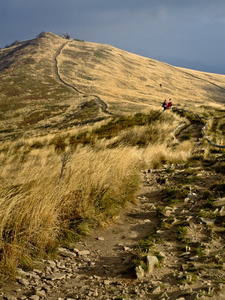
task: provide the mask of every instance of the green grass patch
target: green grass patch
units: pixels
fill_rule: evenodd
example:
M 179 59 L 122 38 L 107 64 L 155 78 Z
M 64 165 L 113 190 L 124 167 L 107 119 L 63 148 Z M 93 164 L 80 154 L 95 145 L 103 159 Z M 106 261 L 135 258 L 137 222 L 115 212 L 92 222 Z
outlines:
M 162 115 L 161 112 L 155 111 L 151 111 L 148 115 L 140 113 L 136 114 L 133 116 L 122 116 L 110 121 L 108 123 L 93 131 L 94 134 L 98 135 L 99 138 L 106 138 L 108 139 L 117 136 L 120 131 L 131 128 L 135 126 L 147 126 L 158 120 L 160 120 Z

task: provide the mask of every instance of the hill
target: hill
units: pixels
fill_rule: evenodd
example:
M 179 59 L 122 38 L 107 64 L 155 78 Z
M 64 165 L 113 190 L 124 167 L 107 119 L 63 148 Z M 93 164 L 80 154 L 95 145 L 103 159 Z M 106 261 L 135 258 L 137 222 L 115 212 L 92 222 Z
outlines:
M 179 68 L 154 60 L 123 51 L 111 46 L 81 41 L 67 40 L 51 33 L 43 33 L 34 39 L 17 43 L 8 48 L 0 49 L 0 76 L 1 80 L 0 87 L 0 131 L 1 139 L 8 138 L 41 131 L 42 132 L 65 128 L 103 119 L 113 114 L 124 114 L 132 112 L 138 112 L 151 108 L 161 108 L 161 104 L 164 99 L 172 98 L 175 105 L 184 107 L 221 104 L 225 104 L 225 76 Z
M 182 69 L 136 55 L 105 45 L 64 39 L 50 33 L 41 33 L 38 38 L 23 42 L 18 42 L 8 48 L 0 50 L 1 103 L 0 130 L 0 299 L 151 299 L 198 299 L 202 297 L 218 300 L 224 298 L 224 280 L 225 258 L 224 253 L 225 141 L 224 76 Z M 172 97 L 175 106 L 164 111 L 161 106 L 162 100 Z

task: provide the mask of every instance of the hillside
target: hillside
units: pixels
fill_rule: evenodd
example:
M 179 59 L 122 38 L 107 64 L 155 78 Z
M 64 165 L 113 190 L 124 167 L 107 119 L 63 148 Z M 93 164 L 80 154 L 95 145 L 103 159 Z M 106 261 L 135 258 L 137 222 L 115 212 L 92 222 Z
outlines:
M 210 74 L 175 67 L 105 45 L 65 39 L 50 33 L 41 33 L 38 38 L 18 43 L 0 51 L 0 167 L 0 300 L 25 299 L 90 299 L 155 299 L 193 300 L 201 298 L 219 300 L 225 298 L 225 254 L 224 250 L 225 214 L 225 107 L 225 75 Z M 161 105 L 165 98 L 172 98 L 174 106 L 164 111 Z
M 138 112 L 151 108 L 161 108 L 161 104 L 164 99 L 172 98 L 175 105 L 184 107 L 206 105 L 214 105 L 218 103 L 225 104 L 225 76 L 200 72 L 176 67 L 120 50 L 110 46 L 81 41 L 67 40 L 51 33 L 43 33 L 37 38 L 19 43 L 13 46 L 0 50 L 0 132 L 1 139 L 19 136 L 40 131 L 41 133 L 71 127 L 75 125 L 103 119 L 113 114 L 124 114 L 132 112 Z

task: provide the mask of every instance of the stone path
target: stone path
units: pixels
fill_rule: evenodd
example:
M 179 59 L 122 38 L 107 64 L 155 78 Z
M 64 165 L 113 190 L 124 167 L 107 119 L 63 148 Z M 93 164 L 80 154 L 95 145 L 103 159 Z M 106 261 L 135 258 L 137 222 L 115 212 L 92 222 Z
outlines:
M 208 299 L 223 299 L 224 293 L 224 241 L 218 236 L 215 240 L 209 237 L 209 228 L 224 215 L 225 198 L 221 198 L 214 210 L 221 212 L 215 219 L 198 217 L 197 212 L 201 206 L 202 193 L 206 191 L 208 182 L 216 182 L 224 179 L 223 175 L 219 175 L 212 171 L 206 170 L 200 166 L 192 167 L 192 171 L 200 178 L 198 184 L 194 187 L 188 183 L 189 188 L 187 194 L 174 206 L 166 206 L 162 191 L 166 187 L 181 183 L 185 177 L 187 181 L 193 178 L 193 174 L 189 175 L 184 164 L 174 166 L 168 166 L 155 170 L 146 170 L 142 171 L 143 183 L 143 190 L 136 205 L 131 205 L 111 224 L 106 228 L 95 231 L 88 237 L 76 244 L 73 250 L 59 248 L 59 259 L 52 261 L 37 262 L 35 269 L 28 272 L 18 269 L 17 282 L 4 290 L 4 294 L 1 299 L 50 299 L 54 300 L 71 299 L 181 299 L 189 300 L 201 298 Z M 137 274 L 129 269 L 129 265 L 135 257 L 140 240 L 150 233 L 156 230 L 155 239 L 155 244 L 152 249 L 164 257 L 162 265 L 149 274 L 144 273 L 137 280 Z M 189 234 L 189 245 L 177 239 L 177 229 L 185 224 L 188 228 Z M 201 256 L 196 254 L 196 247 L 204 249 L 205 254 Z M 163 207 L 165 208 L 159 215 L 159 209 Z M 206 264 L 212 264 L 209 269 Z M 164 225 L 158 226 L 163 221 Z

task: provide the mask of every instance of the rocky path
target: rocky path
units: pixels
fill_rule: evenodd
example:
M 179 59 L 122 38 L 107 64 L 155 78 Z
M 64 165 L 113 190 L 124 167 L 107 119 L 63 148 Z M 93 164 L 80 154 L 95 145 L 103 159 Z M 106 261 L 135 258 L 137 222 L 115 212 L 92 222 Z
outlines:
M 225 189 L 224 172 L 216 172 L 215 168 L 224 162 L 225 158 L 224 154 L 220 154 L 212 159 L 202 160 L 199 152 L 199 157 L 188 164 L 166 165 L 159 169 L 142 171 L 143 187 L 136 204 L 131 204 L 109 225 L 94 231 L 71 249 L 58 248 L 58 259 L 36 262 L 35 267 L 31 272 L 18 269 L 17 281 L 2 288 L 0 299 L 17 300 L 38 299 L 60 300 L 89 299 L 177 299 L 182 300 L 205 299 L 225 299 L 225 243 L 224 238 L 225 208 Z M 198 124 L 192 124 L 192 138 L 197 140 L 198 148 L 201 141 Z M 180 136 L 182 140 L 187 133 L 183 132 Z

